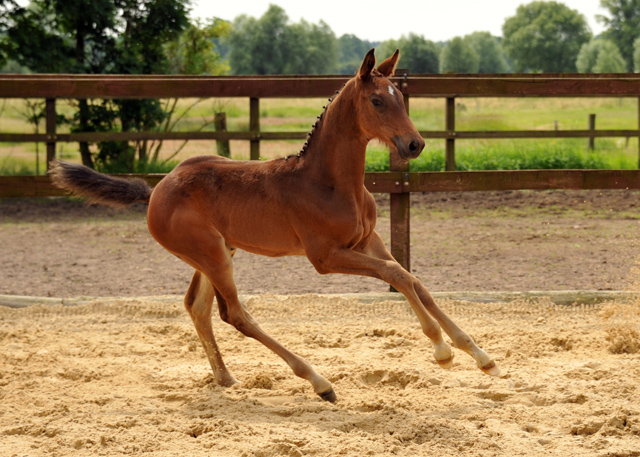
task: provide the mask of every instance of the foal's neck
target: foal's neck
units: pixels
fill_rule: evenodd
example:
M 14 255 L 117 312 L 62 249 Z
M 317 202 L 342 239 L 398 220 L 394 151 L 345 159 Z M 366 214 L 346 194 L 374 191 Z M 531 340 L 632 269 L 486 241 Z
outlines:
M 369 140 L 357 123 L 356 102 L 353 98 L 354 94 L 354 85 L 352 80 L 345 87 L 327 107 L 314 129 L 309 139 L 308 145 L 304 153 L 304 168 L 306 173 L 318 180 L 338 189 L 361 189 L 364 185 L 365 157 L 367 144 Z

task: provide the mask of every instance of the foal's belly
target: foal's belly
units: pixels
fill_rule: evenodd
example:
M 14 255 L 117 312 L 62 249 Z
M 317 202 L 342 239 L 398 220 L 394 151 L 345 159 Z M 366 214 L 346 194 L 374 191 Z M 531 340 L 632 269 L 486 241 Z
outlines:
M 276 209 L 265 203 L 246 204 L 229 211 L 221 210 L 222 202 L 218 201 L 218 209 L 211 212 L 208 216 L 212 226 L 218 231 L 229 245 L 253 253 L 273 257 L 300 255 L 305 254 L 302 244 L 286 215 L 281 213 Z

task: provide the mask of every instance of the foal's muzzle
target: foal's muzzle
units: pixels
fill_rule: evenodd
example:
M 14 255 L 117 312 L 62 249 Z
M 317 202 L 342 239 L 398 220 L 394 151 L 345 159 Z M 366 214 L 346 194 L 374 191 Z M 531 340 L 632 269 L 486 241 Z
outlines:
M 392 137 L 391 139 L 397 150 L 401 158 L 406 160 L 410 159 L 414 159 L 418 157 L 422 151 L 425 145 L 425 141 L 420 135 L 412 133 Z

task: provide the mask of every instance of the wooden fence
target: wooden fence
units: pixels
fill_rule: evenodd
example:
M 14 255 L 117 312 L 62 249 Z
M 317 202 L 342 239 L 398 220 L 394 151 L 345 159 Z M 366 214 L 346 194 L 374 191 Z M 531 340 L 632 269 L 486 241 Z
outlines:
M 367 173 L 366 186 L 372 192 L 391 194 L 391 249 L 393 254 L 406 268 L 410 267 L 410 232 L 409 197 L 411 192 L 530 189 L 640 189 L 640 172 L 635 170 L 552 170 L 472 172 L 456 172 L 455 151 L 456 139 L 556 138 L 640 137 L 640 74 L 567 75 L 412 75 L 400 70 L 391 80 L 403 91 L 408 111 L 412 97 L 444 98 L 445 130 L 419 132 L 424 138 L 445 140 L 446 144 L 446 173 L 411 173 L 402 165 L 392 161 L 390 173 Z M 24 134 L 0 132 L 0 142 L 42 142 L 47 144 L 47 163 L 55 156 L 56 142 L 132 141 L 137 140 L 245 140 L 250 142 L 250 159 L 260 158 L 260 141 L 305 139 L 307 132 L 262 132 L 260 126 L 260 98 L 301 98 L 328 97 L 347 81 L 347 76 L 265 76 L 227 77 L 131 75 L 39 75 L 0 75 L 0 98 L 41 98 L 46 100 L 46 132 L 42 134 Z M 240 97 L 250 99 L 249 132 L 114 132 L 58 133 L 56 123 L 56 99 L 111 98 L 208 98 Z M 456 99 L 467 97 L 632 97 L 638 101 L 638 128 L 629 130 L 570 130 L 464 131 L 456 130 Z M 0 197 L 54 196 L 62 194 L 50 184 L 46 176 L 0 177 Z M 162 175 L 145 175 L 153 185 Z

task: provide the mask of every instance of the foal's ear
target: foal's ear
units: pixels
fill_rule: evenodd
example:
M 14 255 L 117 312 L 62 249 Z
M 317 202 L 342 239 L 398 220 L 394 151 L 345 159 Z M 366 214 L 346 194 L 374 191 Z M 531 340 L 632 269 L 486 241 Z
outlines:
M 394 74 L 399 58 L 399 49 L 396 49 L 395 53 L 390 57 L 381 63 L 378 67 L 378 71 L 386 77 L 392 76 Z
M 374 49 L 371 49 L 365 56 L 359 71 L 358 75 L 360 79 L 365 80 L 369 78 L 375 66 L 376 60 L 374 53 Z

